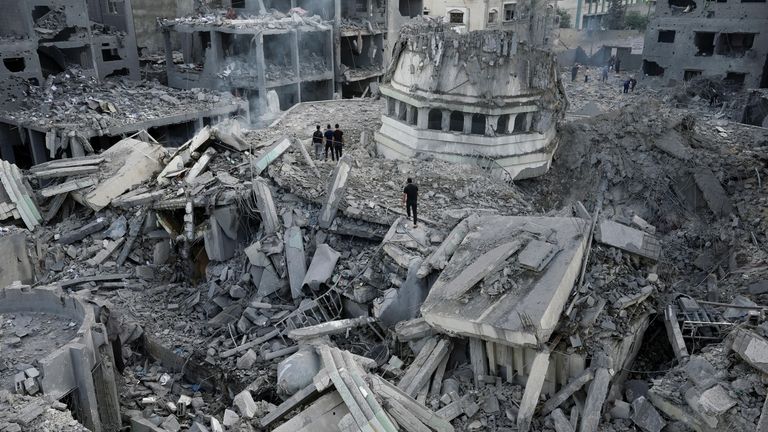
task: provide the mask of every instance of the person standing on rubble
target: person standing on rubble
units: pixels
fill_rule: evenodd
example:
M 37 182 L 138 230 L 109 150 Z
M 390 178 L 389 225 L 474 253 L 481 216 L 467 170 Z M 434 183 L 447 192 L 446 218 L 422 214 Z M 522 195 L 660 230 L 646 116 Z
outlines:
M 635 76 L 631 76 L 629 82 L 630 80 L 630 91 L 633 92 L 637 84 L 637 80 L 633 77 Z
M 325 160 L 327 160 L 329 149 L 331 152 L 331 156 L 333 161 L 337 160 L 336 159 L 335 151 L 334 146 L 334 132 L 332 129 L 330 124 L 327 124 L 327 128 L 324 133 L 325 143 Z
M 320 160 L 322 158 L 323 142 L 324 135 L 321 130 L 321 126 L 317 125 L 312 137 L 312 141 L 314 146 L 316 160 Z
M 418 186 L 414 184 L 412 178 L 409 177 L 403 191 L 403 196 L 402 200 L 406 208 L 407 217 L 411 218 L 411 211 L 413 214 L 414 229 L 417 227 L 417 204 Z
M 624 81 L 623 86 L 623 93 L 628 93 L 631 83 L 632 82 L 628 79 Z
M 343 132 L 340 128 L 339 124 L 335 124 L 335 129 L 333 133 L 334 135 L 334 149 L 336 153 L 336 158 L 338 161 L 342 157 L 343 141 Z
M 609 73 L 609 66 L 603 66 L 601 72 L 601 81 L 603 82 L 607 82 Z

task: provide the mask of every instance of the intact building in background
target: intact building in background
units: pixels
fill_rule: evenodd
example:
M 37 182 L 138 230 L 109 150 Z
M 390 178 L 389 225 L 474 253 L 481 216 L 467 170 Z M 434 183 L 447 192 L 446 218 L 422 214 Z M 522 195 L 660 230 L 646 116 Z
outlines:
M 425 0 L 423 4 L 423 15 L 443 18 L 446 23 L 456 31 L 464 33 L 470 31 L 492 29 L 497 29 L 513 31 L 517 33 L 532 33 L 532 40 L 548 36 L 552 23 L 556 28 L 559 24 L 559 16 L 554 13 L 554 4 L 545 1 L 536 6 L 538 2 L 507 0 Z M 550 10 L 543 9 L 542 5 Z
M 5 80 L 11 77 L 17 77 L 40 83 L 49 75 L 60 73 L 71 67 L 81 68 L 84 72 L 100 79 L 111 76 L 126 76 L 132 79 L 139 79 L 139 67 L 130 0 L 0 0 L 0 58 L 2 62 L 0 69 L 0 79 Z
M 386 3 L 382 0 L 223 0 L 220 8 L 193 16 L 161 21 L 165 39 L 168 82 L 171 87 L 184 88 L 202 87 L 230 91 L 249 100 L 252 112 L 258 116 L 286 109 L 299 102 L 333 99 L 335 92 L 347 97 L 362 95 L 371 82 L 377 82 L 384 69 L 384 39 L 386 35 Z
M 648 75 L 677 80 L 689 80 L 700 75 L 719 76 L 727 80 L 749 87 L 768 87 L 768 17 L 768 6 L 764 0 L 719 1 L 685 0 L 665 0 L 657 4 L 655 14 L 646 32 L 643 56 L 643 72 Z
M 377 148 L 385 157 L 399 159 L 430 157 L 463 164 L 479 163 L 486 168 L 509 179 L 521 179 L 542 175 L 548 170 L 556 147 L 555 132 L 557 121 L 563 116 L 567 103 L 563 89 L 559 81 L 555 57 L 546 46 L 549 34 L 544 26 L 535 23 L 555 23 L 553 10 L 544 4 L 539 10 L 528 9 L 528 27 L 519 22 L 520 32 L 505 30 L 480 30 L 463 34 L 454 30 L 452 24 L 427 17 L 407 24 L 401 30 L 390 67 L 380 91 L 387 99 L 387 109 L 382 118 L 382 126 L 376 135 Z

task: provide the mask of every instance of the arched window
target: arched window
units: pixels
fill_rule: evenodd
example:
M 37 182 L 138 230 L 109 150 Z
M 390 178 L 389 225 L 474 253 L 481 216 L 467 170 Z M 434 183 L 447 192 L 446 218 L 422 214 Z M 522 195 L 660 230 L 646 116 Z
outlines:
M 495 9 L 491 9 L 488 14 L 488 23 L 494 23 L 497 21 L 498 17 L 498 11 Z
M 463 132 L 464 128 L 464 117 L 463 113 L 456 111 L 452 111 L 450 117 L 450 131 Z
M 525 132 L 526 116 L 527 118 L 528 113 L 518 113 L 515 119 L 514 126 L 514 132 L 517 133 Z
M 428 115 L 428 129 L 437 130 L 442 130 L 442 111 L 438 109 L 430 109 Z
M 449 22 L 452 24 L 463 24 L 464 22 L 464 13 L 463 11 L 454 9 L 454 10 L 449 11 Z
M 506 114 L 500 116 L 497 123 L 496 134 L 498 135 L 507 134 L 508 132 L 509 120 L 509 116 L 510 115 Z
M 484 135 L 485 133 L 486 120 L 486 116 L 482 114 L 472 114 L 472 120 L 471 133 L 478 135 Z

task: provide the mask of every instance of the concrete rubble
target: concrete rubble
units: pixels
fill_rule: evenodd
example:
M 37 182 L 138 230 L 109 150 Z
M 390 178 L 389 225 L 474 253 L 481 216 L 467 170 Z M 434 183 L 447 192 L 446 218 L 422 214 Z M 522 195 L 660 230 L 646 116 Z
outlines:
M 387 120 L 390 101 L 373 98 L 300 103 L 260 130 L 226 110 L 191 120 L 194 126 L 170 139 L 168 126 L 128 130 L 136 116 L 149 110 L 168 120 L 167 107 L 242 106 L 239 99 L 205 90 L 171 90 L 148 82 L 100 81 L 75 75 L 54 76 L 1 116 L 41 133 L 23 139 L 34 151 L 0 165 L 0 431 L 375 431 L 705 431 L 758 430 L 768 427 L 768 305 L 767 198 L 765 191 L 768 130 L 696 114 L 651 90 L 619 101 L 592 84 L 562 82 L 545 49 L 511 37 L 502 44 L 474 36 L 433 38 L 422 24 L 408 27 L 410 48 L 395 57 L 427 52 L 431 63 L 452 62 L 441 44 L 455 41 L 469 71 L 485 62 L 533 56 L 547 65 L 524 79 L 545 91 L 532 117 L 548 134 L 546 167 L 515 183 L 496 175 L 484 159 L 462 164 L 426 156 L 385 158 L 371 139 Z M 352 38 L 381 35 L 377 23 L 336 18 L 337 26 L 299 7 L 283 12 L 249 0 L 248 7 L 212 11 L 202 6 L 197 16 L 161 21 L 162 30 L 199 36 L 202 28 L 224 45 L 229 34 L 295 35 L 310 30 Z M 339 121 L 345 133 L 344 156 L 338 161 L 313 159 L 310 139 L 316 124 Z M 404 182 L 409 176 L 419 185 L 419 221 L 415 225 L 401 206 Z M 573 117 L 564 96 L 579 107 L 601 107 L 597 115 Z M 219 54 L 191 39 L 181 49 L 206 57 Z M 404 123 L 431 122 L 417 111 L 401 106 Z M 277 66 L 263 68 L 261 81 L 291 76 Z M 194 63 L 167 65 L 188 72 L 207 70 Z M 242 78 L 234 65 L 221 79 Z M 54 26 L 57 11 L 42 22 Z

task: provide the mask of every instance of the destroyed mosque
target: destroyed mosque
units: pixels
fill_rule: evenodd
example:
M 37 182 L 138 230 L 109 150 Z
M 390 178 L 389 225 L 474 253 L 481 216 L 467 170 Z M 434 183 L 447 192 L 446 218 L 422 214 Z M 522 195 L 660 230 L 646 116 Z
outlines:
M 768 7 L 763 0 L 666 0 L 647 4 L 647 28 L 617 30 L 610 20 L 637 12 L 637 2 L 603 1 L 601 12 L 567 22 L 569 2 L 435 0 L 0 0 L 0 432 L 267 432 L 475 432 L 703 432 L 768 431 L 768 185 Z

